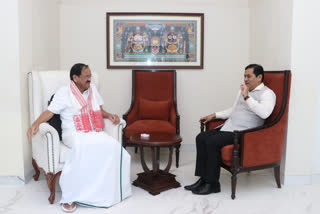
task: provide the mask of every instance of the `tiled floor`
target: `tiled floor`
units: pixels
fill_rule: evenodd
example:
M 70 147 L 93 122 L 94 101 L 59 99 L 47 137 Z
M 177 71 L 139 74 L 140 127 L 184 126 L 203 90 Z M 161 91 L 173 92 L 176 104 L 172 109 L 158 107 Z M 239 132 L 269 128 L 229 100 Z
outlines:
M 320 214 L 320 185 L 283 186 L 279 190 L 276 186 L 272 171 L 266 170 L 240 174 L 238 179 L 236 199 L 231 201 L 230 173 L 223 171 L 221 177 L 221 183 L 222 191 L 221 193 L 204 196 L 193 195 L 192 193 L 181 188 L 174 189 L 163 192 L 157 196 L 153 196 L 141 189 L 133 186 L 133 195 L 129 198 L 118 204 L 108 209 L 102 209 L 79 207 L 75 213 L 85 213 L 140 214 L 221 214 L 237 213 L 252 214 L 305 214 L 309 213 Z M 25 185 L 0 185 L 0 214 L 22 214 L 63 213 L 58 202 L 61 196 L 60 188 L 57 186 L 56 202 L 51 206 L 47 200 L 49 193 L 44 177 L 42 175 L 38 182 L 31 181 Z M 177 179 L 183 186 L 194 182 L 197 178 L 193 176 L 195 159 L 195 153 L 191 152 L 181 152 L 181 164 L 178 169 L 172 166 L 171 172 L 177 175 Z M 142 171 L 139 160 L 139 156 L 133 153 L 131 148 L 129 148 L 132 158 L 132 164 L 131 175 L 133 181 L 136 177 L 136 173 Z M 166 154 L 162 154 L 161 156 L 165 160 Z

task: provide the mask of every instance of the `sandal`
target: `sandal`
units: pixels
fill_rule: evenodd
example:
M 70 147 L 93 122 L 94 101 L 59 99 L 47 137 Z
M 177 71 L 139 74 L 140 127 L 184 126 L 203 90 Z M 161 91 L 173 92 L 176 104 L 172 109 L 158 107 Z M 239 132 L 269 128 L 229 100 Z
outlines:
M 71 205 L 74 203 L 75 204 L 73 208 L 72 209 L 68 209 L 64 207 L 65 204 L 69 204 L 67 203 L 65 203 L 61 205 L 63 211 L 69 213 L 70 213 L 74 212 L 77 208 L 76 203 L 73 202 Z

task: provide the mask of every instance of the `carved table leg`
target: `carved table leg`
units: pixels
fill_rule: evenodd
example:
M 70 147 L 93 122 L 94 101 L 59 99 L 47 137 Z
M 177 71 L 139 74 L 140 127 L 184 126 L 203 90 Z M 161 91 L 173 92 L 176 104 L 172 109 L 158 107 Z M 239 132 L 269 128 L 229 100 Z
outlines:
M 153 173 L 154 175 L 158 174 L 159 170 L 160 161 L 159 157 L 160 159 L 160 148 L 158 147 L 151 147 L 152 155 L 152 159 Z
M 172 160 L 173 146 L 170 146 L 169 149 L 170 151 L 168 163 L 165 169 L 166 170 L 160 170 L 160 147 L 158 146 L 151 146 L 152 158 L 152 166 L 153 168 L 151 172 L 147 167 L 145 163 L 143 150 L 142 146 L 138 146 L 140 147 L 141 159 L 142 166 L 144 170 L 144 172 L 138 174 L 138 178 L 133 182 L 133 185 L 138 186 L 148 191 L 150 194 L 155 195 L 160 194 L 160 192 L 173 188 L 177 188 L 181 186 L 180 183 L 175 180 L 175 175 L 169 173 L 170 168 L 172 164 Z
M 144 153 L 143 146 L 139 146 L 140 152 L 140 156 L 142 167 L 145 173 L 146 171 L 146 173 L 151 171 L 149 169 L 145 162 L 144 155 Z
M 169 160 L 167 165 L 165 169 L 164 170 L 165 173 L 168 173 L 171 167 L 172 163 L 172 159 L 173 147 L 171 147 L 173 146 L 169 147 Z

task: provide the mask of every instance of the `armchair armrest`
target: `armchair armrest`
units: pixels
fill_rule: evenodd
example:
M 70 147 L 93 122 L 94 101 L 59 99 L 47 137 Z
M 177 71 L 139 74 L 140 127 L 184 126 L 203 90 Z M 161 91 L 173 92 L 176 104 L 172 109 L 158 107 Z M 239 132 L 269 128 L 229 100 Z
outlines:
M 239 132 L 240 136 L 240 142 L 242 149 L 241 153 L 243 158 L 242 161 L 242 165 L 245 167 L 250 167 L 258 165 L 263 165 L 270 164 L 281 161 L 282 155 L 283 146 L 285 135 L 285 131 L 282 130 L 287 127 L 283 127 L 283 124 L 279 123 L 272 125 L 266 125 L 251 129 L 246 130 Z
M 205 124 L 201 121 L 200 122 L 201 127 L 200 128 L 201 132 L 210 130 L 215 128 L 219 126 L 225 122 L 225 120 L 221 119 L 215 119 Z
M 39 127 L 39 131 L 38 132 L 32 139 L 32 155 L 33 157 L 36 161 L 38 166 L 43 169 L 46 173 L 54 173 L 54 174 L 58 172 L 59 164 L 60 147 L 60 143 L 59 136 L 56 130 L 52 126 L 47 123 L 41 123 Z
M 104 131 L 109 135 L 111 136 L 120 142 L 122 142 L 122 129 L 126 126 L 126 122 L 122 119 L 120 117 L 120 123 L 116 125 L 112 123 L 109 119 L 104 119 L 105 125 Z

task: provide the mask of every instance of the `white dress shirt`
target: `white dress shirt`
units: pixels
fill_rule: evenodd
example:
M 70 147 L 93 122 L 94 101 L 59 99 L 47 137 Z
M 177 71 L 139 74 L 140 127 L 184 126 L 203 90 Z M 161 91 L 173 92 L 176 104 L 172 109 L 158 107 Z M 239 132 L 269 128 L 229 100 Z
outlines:
M 276 100 L 276 96 L 274 92 L 262 83 L 253 90 L 248 93 L 249 97 L 247 100 L 244 100 L 240 90 L 235 101 L 234 105 L 230 108 L 223 111 L 216 112 L 216 118 L 221 119 L 227 119 L 220 131 L 226 131 L 243 130 L 260 126 L 264 124 L 265 119 L 270 116 L 274 108 Z

